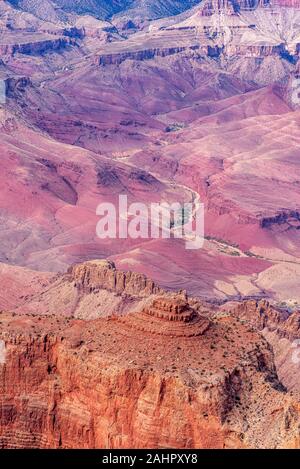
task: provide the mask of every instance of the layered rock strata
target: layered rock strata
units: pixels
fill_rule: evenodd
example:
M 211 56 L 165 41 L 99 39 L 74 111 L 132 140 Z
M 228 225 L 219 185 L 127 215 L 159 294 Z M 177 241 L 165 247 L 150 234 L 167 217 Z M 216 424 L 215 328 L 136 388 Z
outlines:
M 69 268 L 68 273 L 69 277 L 73 281 L 75 286 L 86 293 L 103 289 L 120 294 L 126 293 L 132 295 L 145 296 L 159 293 L 161 290 L 152 280 L 148 279 L 145 275 L 133 272 L 124 272 L 116 269 L 115 264 L 111 261 L 91 261 L 75 265 Z
M 233 319 L 221 319 L 212 322 L 209 328 L 200 335 L 178 337 L 173 333 L 160 335 L 158 325 L 156 330 L 147 327 L 146 322 L 152 320 L 150 314 L 143 316 L 145 324 L 143 331 L 136 329 L 134 319 L 125 323 L 117 318 L 102 319 L 94 321 L 64 320 L 58 317 L 45 318 L 40 322 L 36 316 L 17 317 L 9 313 L 2 313 L 0 339 L 4 345 L 0 368 L 1 380 L 0 444 L 2 448 L 94 448 L 161 447 L 184 448 L 291 447 L 299 446 L 299 405 L 282 388 L 276 376 L 271 349 L 260 335 Z

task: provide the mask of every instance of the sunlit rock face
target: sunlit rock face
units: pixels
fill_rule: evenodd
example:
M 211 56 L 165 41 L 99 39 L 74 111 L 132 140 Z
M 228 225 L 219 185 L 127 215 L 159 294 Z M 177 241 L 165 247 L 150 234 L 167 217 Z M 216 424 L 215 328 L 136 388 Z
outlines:
M 105 315 L 106 307 L 100 290 L 120 294 L 117 282 L 103 285 L 114 272 L 115 278 L 121 275 L 110 261 L 76 265 L 68 274 L 58 280 L 62 289 L 67 281 L 76 289 L 87 282 L 98 286 L 99 290 L 82 292 L 82 301 L 91 294 L 97 297 L 98 310 L 105 314 L 95 319 L 64 317 L 62 313 L 65 306 L 56 304 L 57 312 L 40 315 L 37 302 L 36 310 L 29 313 L 0 312 L 1 323 L 0 332 L 1 354 L 0 371 L 2 395 L 1 404 L 0 447 L 5 448 L 155 448 L 163 446 L 177 448 L 268 448 L 297 447 L 299 443 L 299 405 L 296 398 L 287 392 L 278 379 L 271 347 L 258 332 L 236 316 L 236 310 L 232 315 L 188 297 L 183 291 L 171 294 L 158 289 L 131 313 Z M 238 307 L 241 316 L 253 320 L 258 305 L 244 303 Z M 135 278 L 132 297 L 136 296 L 141 276 L 126 272 L 124 278 Z M 42 306 L 44 294 L 49 292 L 49 285 L 44 284 L 39 297 Z M 262 303 L 259 308 L 271 316 L 269 305 Z M 127 302 L 129 295 L 129 289 L 121 301 Z M 150 279 L 144 279 L 144 284 L 151 284 Z M 53 302 L 58 294 L 53 289 Z M 248 318 L 248 311 L 255 313 Z M 260 396 L 257 402 L 252 396 Z
M 300 288 L 299 94 L 300 6 L 297 1 L 147 1 L 81 2 L 21 0 L 0 3 L 0 311 L 0 377 L 1 391 L 0 447 L 6 448 L 111 448 L 142 447 L 203 448 L 272 448 L 299 447 L 299 364 L 294 359 L 299 337 Z M 128 204 L 139 202 L 148 208 L 155 203 L 204 204 L 205 238 L 202 249 L 186 250 L 186 238 L 118 237 L 100 239 L 96 233 L 99 203 L 118 205 L 120 194 L 127 196 Z

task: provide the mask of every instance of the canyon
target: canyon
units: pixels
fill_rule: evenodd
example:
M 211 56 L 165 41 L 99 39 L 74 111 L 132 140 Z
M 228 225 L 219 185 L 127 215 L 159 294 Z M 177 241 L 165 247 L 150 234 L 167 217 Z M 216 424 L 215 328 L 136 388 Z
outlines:
M 73 289 L 89 288 L 87 294 L 95 297 L 94 302 L 88 304 L 93 311 L 98 300 L 98 318 L 78 317 L 74 314 L 63 317 L 63 305 L 56 304 L 57 314 L 49 312 L 40 317 L 37 303 L 34 311 L 28 312 L 23 307 L 16 313 L 2 311 L 0 315 L 1 326 L 0 339 L 5 345 L 1 368 L 1 420 L 0 443 L 3 448 L 124 448 L 128 447 L 165 448 L 194 448 L 299 447 L 299 405 L 296 394 L 290 394 L 280 382 L 277 376 L 272 348 L 259 332 L 242 321 L 241 316 L 231 315 L 187 297 L 185 292 L 171 293 L 160 291 L 148 280 L 138 275 L 126 274 L 116 271 L 112 264 L 100 262 L 74 266 L 63 281 L 71 282 Z M 124 303 L 135 300 L 139 283 L 138 296 L 144 295 L 143 304 L 137 303 L 131 313 L 105 315 L 105 302 L 102 310 L 103 290 L 121 297 Z M 52 290 L 52 300 L 56 302 L 57 290 Z M 239 310 L 247 313 L 248 305 Z M 49 293 L 49 285 L 43 289 Z
M 0 3 L 0 387 L 0 448 L 299 448 L 300 388 L 298 351 L 300 336 L 300 287 L 299 94 L 300 3 L 296 0 L 117 1 L 11 0 Z M 204 203 L 205 241 L 202 249 L 187 251 L 184 238 L 99 239 L 96 233 L 98 204 L 117 204 L 120 194 L 128 196 L 128 203 Z

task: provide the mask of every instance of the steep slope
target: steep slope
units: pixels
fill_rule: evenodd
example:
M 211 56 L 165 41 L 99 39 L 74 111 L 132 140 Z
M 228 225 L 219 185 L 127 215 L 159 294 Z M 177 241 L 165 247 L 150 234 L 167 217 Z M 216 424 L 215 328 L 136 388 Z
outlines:
M 67 17 L 64 12 L 55 8 L 55 3 L 51 0 L 7 0 L 7 3 L 14 7 L 31 14 L 40 19 L 54 23 L 67 21 Z
M 63 11 L 70 13 L 75 13 L 79 15 L 87 14 L 91 14 L 97 18 L 106 19 L 117 13 L 126 9 L 132 2 L 132 0 L 114 0 L 110 1 L 100 0 L 52 0 L 52 3 L 54 3 Z
M 1 240 L 1 260 L 40 268 L 46 270 L 57 270 L 64 269 L 76 260 L 80 260 L 83 252 L 86 259 L 94 258 L 108 250 L 105 256 L 139 244 L 141 240 L 100 240 L 96 234 L 96 226 L 99 219 L 96 214 L 96 208 L 102 202 L 118 203 L 118 197 L 120 192 L 128 196 L 128 203 L 137 200 L 149 204 L 150 200 L 154 202 L 161 200 L 189 200 L 190 194 L 188 190 L 183 191 L 159 180 L 142 170 L 86 151 L 70 145 L 63 146 L 39 132 L 27 127 L 6 111 L 0 110 L 1 126 L 2 130 L 0 140 L 3 170 L 0 175 L 2 186 L 0 205 L 2 211 Z M 19 204 L 15 203 L 16 193 L 19 198 Z M 50 250 L 46 256 L 45 248 Z M 9 174 L 14 174 L 13 181 Z
M 0 292 L 0 308 L 13 310 L 21 314 L 33 314 L 38 310 L 40 315 L 54 315 L 59 313 L 62 317 L 73 317 L 83 319 L 95 319 L 113 314 L 123 315 L 144 307 L 152 296 L 164 292 L 153 281 L 141 274 L 133 272 L 125 272 L 117 269 L 112 261 L 100 260 L 95 260 L 71 266 L 66 274 L 41 274 L 27 270 L 26 282 L 20 279 L 20 270 L 0 264 L 0 277 L 1 281 Z M 14 287 L 12 290 L 15 295 L 11 296 L 9 303 L 6 298 L 7 287 L 10 281 Z M 39 282 L 35 282 L 31 279 L 39 279 Z
M 2 312 L 0 339 L 5 342 L 0 365 L 2 387 L 0 443 L 3 448 L 124 448 L 129 447 L 166 448 L 268 448 L 299 447 L 299 432 L 300 410 L 297 398 L 289 395 L 281 385 L 276 375 L 272 352 L 266 341 L 256 332 L 235 319 L 221 315 L 211 319 L 196 312 L 181 296 L 159 295 L 143 310 L 129 315 L 91 321 L 62 319 L 59 314 L 40 320 L 38 315 L 20 316 Z
M 202 1 L 200 0 L 177 0 L 173 1 L 169 0 L 111 0 L 109 1 L 103 0 L 13 0 L 8 0 L 8 3 L 24 11 L 30 12 L 39 18 L 52 21 L 67 19 L 66 13 L 70 13 L 80 15 L 90 14 L 99 19 L 107 19 L 118 13 L 132 18 L 137 17 L 140 19 L 152 19 L 175 15 L 192 7 Z
M 278 14 L 277 6 L 260 6 L 253 12 L 242 8 L 242 15 L 235 14 L 231 4 L 217 17 L 206 15 L 201 5 L 183 16 L 151 22 L 151 26 L 129 36 L 118 34 L 108 23 L 91 22 L 89 17 L 74 20 L 80 30 L 51 31 L 52 44 L 62 35 L 67 44 L 58 50 L 47 49 L 42 57 L 30 47 L 27 55 L 19 49 L 3 57 L 7 89 L 1 137 L 3 152 L 3 219 L 1 260 L 37 269 L 66 270 L 71 263 L 108 256 L 121 268 L 134 269 L 151 277 L 165 287 L 175 289 L 186 288 L 190 293 L 212 299 L 260 297 L 267 296 L 277 301 L 300 301 L 297 279 L 299 272 L 299 199 L 297 166 L 299 111 L 290 109 L 287 88 L 297 70 L 297 65 L 284 56 L 274 23 L 260 20 Z M 100 201 L 116 202 L 118 193 L 128 194 L 130 201 L 200 201 L 205 203 L 205 248 L 189 254 L 180 240 L 98 240 L 95 235 L 96 219 L 95 210 Z M 18 214 L 9 176 L 10 170 L 16 174 L 15 184 L 26 200 L 26 216 Z M 291 6 L 280 18 L 297 18 Z M 225 44 L 224 27 L 231 30 L 231 40 Z M 297 25 L 294 20 L 291 38 L 297 37 Z M 33 36 L 43 36 L 36 31 Z
M 134 0 L 128 3 L 130 4 L 117 16 L 129 17 L 128 18 L 138 22 L 144 19 L 154 19 L 173 16 L 191 8 L 196 5 L 202 2 L 202 0 Z
M 268 302 L 264 301 L 257 302 L 251 301 L 235 305 L 226 304 L 226 310 L 231 310 L 233 315 L 248 322 L 257 329 L 262 331 L 264 336 L 271 345 L 274 351 L 276 368 L 281 382 L 290 390 L 300 391 L 299 363 L 300 361 L 299 349 L 300 343 L 300 309 L 298 304 L 291 303 L 282 305 L 281 309 L 276 308 Z

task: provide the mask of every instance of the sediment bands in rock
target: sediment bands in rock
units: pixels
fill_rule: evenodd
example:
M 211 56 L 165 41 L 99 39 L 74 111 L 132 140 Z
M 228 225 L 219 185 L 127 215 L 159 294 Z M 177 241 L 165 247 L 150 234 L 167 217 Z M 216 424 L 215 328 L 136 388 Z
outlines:
M 161 290 L 152 280 L 148 279 L 145 275 L 133 272 L 124 272 L 116 269 L 114 263 L 111 261 L 102 261 L 96 260 L 73 266 L 67 272 L 77 288 L 87 293 L 98 290 L 103 289 L 114 292 L 118 294 L 127 293 L 133 295 L 137 295 L 141 296 L 159 293 Z
M 122 317 L 123 324 L 134 329 L 149 333 L 174 337 L 190 337 L 203 335 L 209 327 L 210 321 L 206 318 L 199 315 L 196 311 L 192 309 L 184 298 L 172 295 L 166 295 L 155 298 L 151 304 L 145 307 L 141 313 L 134 313 Z
M 115 316 L 94 320 L 63 319 L 61 315 L 40 316 L 29 314 L 21 316 L 6 312 L 0 314 L 0 336 L 3 352 L 0 367 L 1 396 L 0 415 L 0 447 L 5 448 L 152 448 L 182 448 L 299 447 L 300 410 L 298 400 L 288 394 L 278 380 L 270 346 L 258 332 L 234 318 L 224 315 L 201 316 L 191 307 L 183 294 L 164 294 L 160 293 L 139 312 L 120 317 Z
M 0 1 L 0 102 L 0 221 L 0 309 L 11 310 L 0 315 L 0 445 L 4 448 L 124 448 L 128 447 L 181 448 L 270 448 L 299 447 L 299 364 L 293 360 L 293 341 L 299 338 L 300 271 L 299 112 L 294 86 L 299 74 L 300 13 L 298 1 L 244 0 L 168 1 L 168 9 L 155 11 L 156 0 L 132 2 L 135 9 L 108 22 L 83 15 L 77 18 L 42 2 L 9 2 L 33 13 L 29 15 Z M 98 203 L 116 203 L 120 192 L 131 202 L 205 203 L 205 242 L 202 250 L 189 251 L 181 239 L 100 239 L 96 237 Z M 166 293 L 158 285 L 172 290 L 185 288 L 198 298 L 190 299 L 183 293 Z M 180 13 L 186 7 L 199 3 L 199 7 L 173 18 L 161 18 L 166 14 Z M 91 261 L 68 268 L 72 263 L 105 256 L 115 261 Z M 107 2 L 98 2 L 106 19 L 119 11 L 105 9 Z M 271 306 L 284 300 L 294 313 Z M 150 275 L 156 283 L 139 273 L 116 270 L 116 266 Z M 228 297 L 235 304 L 220 306 Z M 235 305 L 241 298 L 256 299 Z M 255 300 L 266 296 L 271 303 Z

